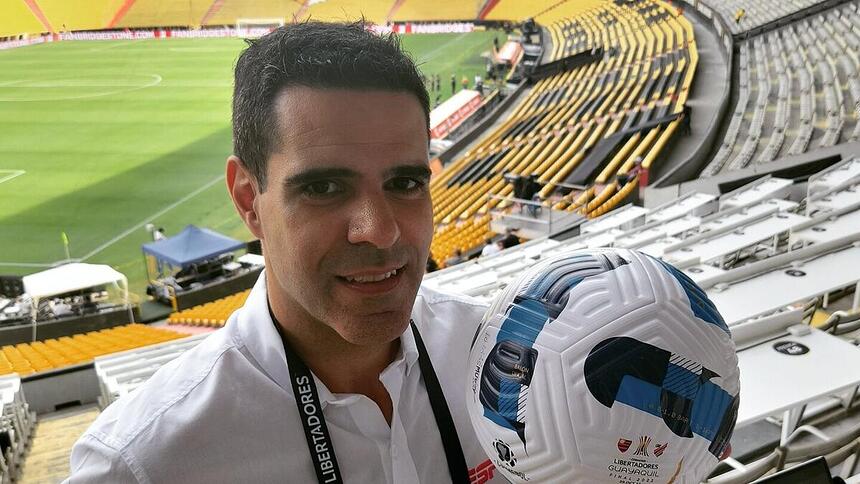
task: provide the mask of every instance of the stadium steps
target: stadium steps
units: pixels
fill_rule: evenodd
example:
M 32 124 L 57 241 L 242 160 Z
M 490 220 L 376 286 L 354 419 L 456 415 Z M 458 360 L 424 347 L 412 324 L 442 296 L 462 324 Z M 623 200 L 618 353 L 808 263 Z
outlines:
M 99 413 L 98 407 L 94 405 L 77 407 L 39 416 L 34 428 L 31 447 L 23 462 L 19 484 L 34 484 L 57 483 L 69 476 L 69 456 L 74 443 L 96 419 Z

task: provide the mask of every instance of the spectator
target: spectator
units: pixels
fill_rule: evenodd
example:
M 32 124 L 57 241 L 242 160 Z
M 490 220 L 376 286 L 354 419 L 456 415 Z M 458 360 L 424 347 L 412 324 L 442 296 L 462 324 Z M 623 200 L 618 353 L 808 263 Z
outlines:
M 527 178 L 525 178 L 522 194 L 521 198 L 528 200 L 533 200 L 534 196 L 541 190 L 542 184 L 538 180 L 538 174 L 532 174 Z
M 489 237 L 485 239 L 485 245 L 482 250 L 481 257 L 488 256 L 496 253 L 501 250 L 499 246 Z
M 465 258 L 463 257 L 462 250 L 458 248 L 455 251 L 454 255 L 445 261 L 445 266 L 450 267 L 461 263 L 465 261 Z
M 511 228 L 507 228 L 505 232 L 505 236 L 502 240 L 502 246 L 506 249 L 518 245 L 520 242 L 519 238 L 514 234 Z

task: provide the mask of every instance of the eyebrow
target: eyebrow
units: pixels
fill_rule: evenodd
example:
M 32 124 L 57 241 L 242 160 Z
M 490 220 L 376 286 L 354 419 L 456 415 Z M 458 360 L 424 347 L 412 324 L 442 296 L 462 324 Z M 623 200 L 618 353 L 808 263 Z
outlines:
M 329 168 L 312 168 L 289 177 L 284 182 L 284 187 L 287 188 L 302 186 L 315 181 L 334 178 L 343 179 L 352 179 L 360 177 L 359 173 L 351 169 L 336 167 Z M 405 164 L 391 168 L 385 172 L 385 178 L 396 177 L 412 177 L 424 179 L 430 178 L 431 174 L 431 170 L 426 165 L 420 164 Z
M 394 167 L 386 172 L 387 177 L 411 177 L 423 179 L 428 179 L 431 175 L 431 171 L 428 166 L 421 164 L 411 164 L 407 165 L 402 165 Z
M 284 182 L 284 187 L 287 188 L 301 186 L 315 181 L 332 178 L 356 178 L 360 175 L 353 170 L 345 168 L 312 168 L 287 178 Z

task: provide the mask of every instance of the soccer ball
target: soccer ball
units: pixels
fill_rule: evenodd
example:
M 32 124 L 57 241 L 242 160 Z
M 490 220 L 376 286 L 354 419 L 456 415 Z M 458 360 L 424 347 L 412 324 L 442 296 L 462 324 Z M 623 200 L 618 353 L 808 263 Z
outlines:
M 666 263 L 632 250 L 598 249 L 569 252 L 537 264 L 498 294 L 479 327 L 470 349 L 467 407 L 479 441 L 497 468 L 512 482 L 605 483 L 698 483 L 706 477 L 726 450 L 736 421 L 739 398 L 739 373 L 734 345 L 725 322 L 702 290 L 686 276 Z

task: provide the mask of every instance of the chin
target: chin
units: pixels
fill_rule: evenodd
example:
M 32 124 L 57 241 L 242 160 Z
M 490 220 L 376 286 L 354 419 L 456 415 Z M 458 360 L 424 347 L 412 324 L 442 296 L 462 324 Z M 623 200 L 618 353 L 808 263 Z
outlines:
M 389 343 L 400 337 L 408 327 L 410 318 L 410 312 L 394 311 L 363 316 L 353 315 L 348 318 L 341 319 L 342 323 L 332 326 L 345 341 L 358 346 L 369 346 Z

